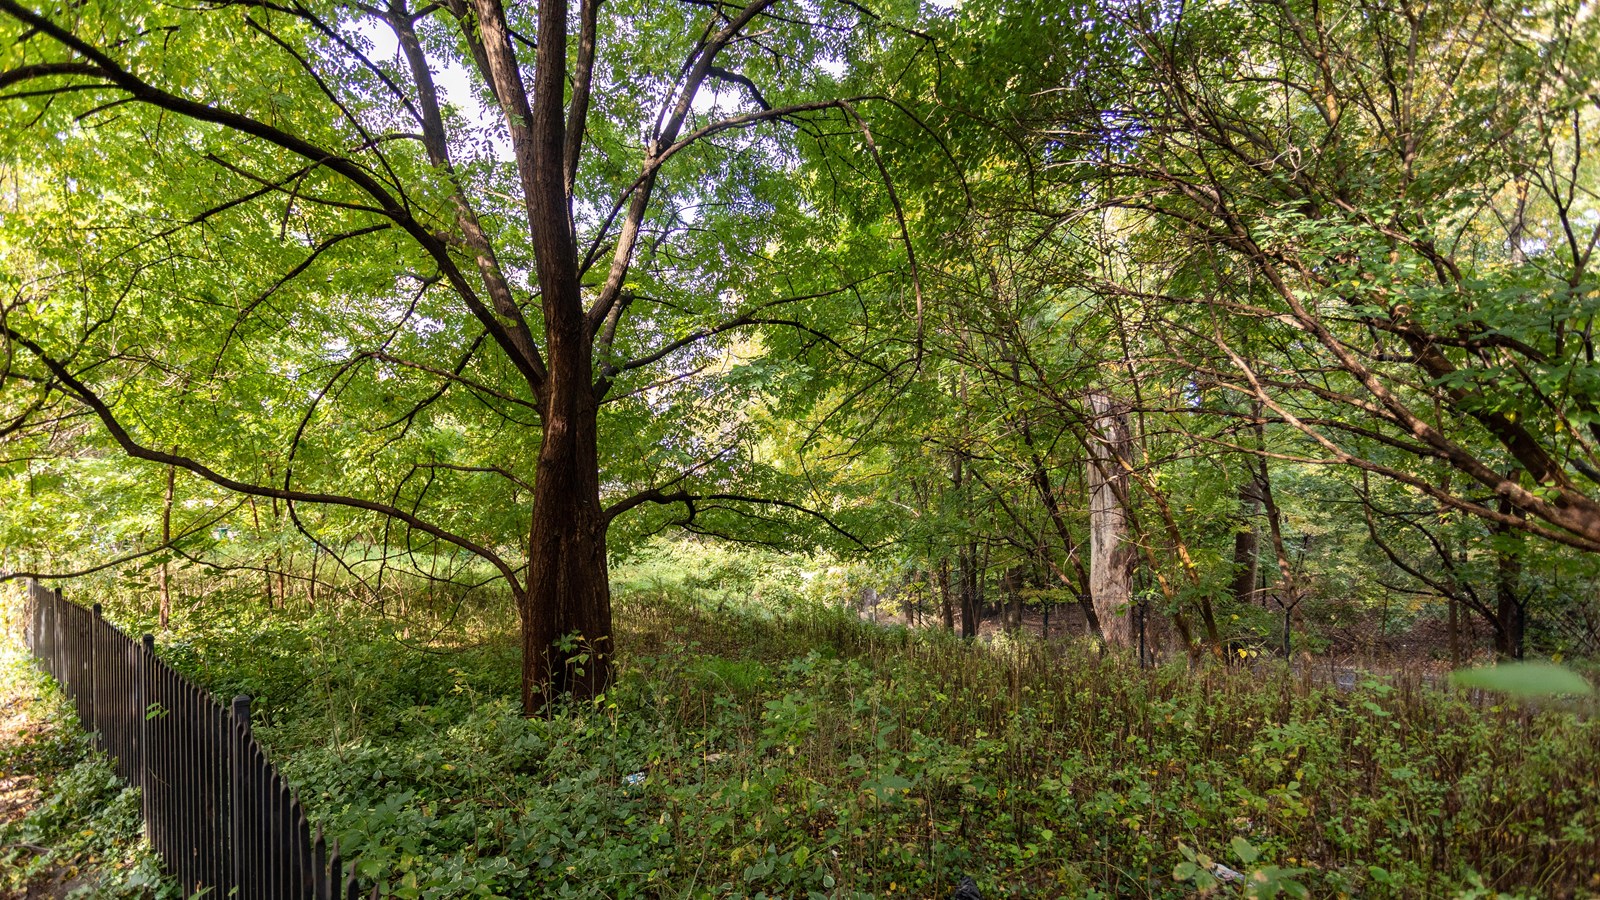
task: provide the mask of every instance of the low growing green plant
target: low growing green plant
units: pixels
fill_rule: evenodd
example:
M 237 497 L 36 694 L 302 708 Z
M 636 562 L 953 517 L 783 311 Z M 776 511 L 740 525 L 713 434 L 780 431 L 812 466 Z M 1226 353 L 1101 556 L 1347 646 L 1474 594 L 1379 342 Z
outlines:
M 255 695 L 258 733 L 315 816 L 393 897 L 922 897 L 947 895 L 962 874 L 973 874 L 987 896 L 1181 896 L 1207 885 L 1202 853 L 1229 852 L 1246 880 L 1214 887 L 1251 896 L 1445 897 L 1479 889 L 1546 894 L 1592 892 L 1600 853 L 1600 726 L 1581 709 L 1475 705 L 1467 694 L 1374 677 L 1348 691 L 1279 669 L 1139 668 L 1132 661 L 1019 638 L 984 646 L 935 632 L 878 627 L 817 603 L 747 611 L 723 595 L 709 601 L 657 588 L 618 599 L 619 676 L 598 702 L 559 706 L 544 720 L 516 714 L 517 649 L 511 632 L 430 630 L 426 619 L 400 624 L 348 606 L 289 616 L 251 606 L 185 618 L 159 640 L 162 654 L 220 694 Z

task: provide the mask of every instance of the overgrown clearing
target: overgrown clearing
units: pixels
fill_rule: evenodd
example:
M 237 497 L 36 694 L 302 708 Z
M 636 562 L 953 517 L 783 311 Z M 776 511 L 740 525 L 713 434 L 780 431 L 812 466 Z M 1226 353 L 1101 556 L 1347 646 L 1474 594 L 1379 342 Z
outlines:
M 967 872 L 994 896 L 1186 896 L 1196 885 L 1173 879 L 1186 847 L 1242 871 L 1298 882 L 1317 896 L 1453 896 L 1483 885 L 1530 896 L 1570 896 L 1595 889 L 1600 869 L 1600 726 L 1579 707 L 1490 705 L 1402 678 L 1364 681 L 1353 692 L 1322 685 L 1268 662 L 1248 671 L 1178 665 L 1139 670 L 1129 658 L 1101 658 L 1085 645 L 1003 638 L 991 644 L 966 642 L 940 631 L 876 627 L 843 610 L 779 597 L 757 602 L 697 598 L 669 584 L 620 591 L 621 666 L 615 687 L 600 701 L 566 704 L 546 720 L 519 715 L 517 645 L 508 625 L 480 609 L 471 625 L 412 609 L 406 627 L 349 604 L 308 614 L 221 593 L 196 605 L 159 638 L 160 654 L 220 695 L 253 694 L 262 736 L 305 801 L 395 897 L 942 896 Z M 112 612 L 136 630 L 146 613 L 126 607 Z

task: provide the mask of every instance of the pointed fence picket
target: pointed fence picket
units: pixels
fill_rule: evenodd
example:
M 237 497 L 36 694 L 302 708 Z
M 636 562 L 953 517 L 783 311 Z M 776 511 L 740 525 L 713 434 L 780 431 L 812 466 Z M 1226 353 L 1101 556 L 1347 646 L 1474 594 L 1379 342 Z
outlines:
M 29 581 L 24 641 L 45 672 L 61 684 L 85 729 L 114 762 L 116 774 L 142 790 L 142 811 L 149 840 L 186 894 L 242 900 L 360 900 L 355 863 L 342 860 L 339 850 L 310 829 L 304 810 L 251 733 L 249 696 L 236 697 L 227 709 L 156 657 L 152 635 L 135 642 L 103 618 L 99 603 L 90 610 L 67 601 L 60 592 Z

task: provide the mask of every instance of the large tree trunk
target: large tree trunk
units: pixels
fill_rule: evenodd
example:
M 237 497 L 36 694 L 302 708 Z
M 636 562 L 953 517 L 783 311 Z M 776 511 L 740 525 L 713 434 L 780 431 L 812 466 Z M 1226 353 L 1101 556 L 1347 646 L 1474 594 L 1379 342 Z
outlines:
M 1108 395 L 1098 392 L 1089 394 L 1088 401 L 1092 415 L 1091 432 L 1087 441 L 1089 460 L 1087 475 L 1090 497 L 1090 540 L 1089 593 L 1095 615 L 1107 644 L 1113 647 L 1131 647 L 1133 642 L 1130 612 L 1132 596 L 1133 553 L 1127 544 L 1128 518 L 1125 505 L 1128 494 L 1128 481 L 1124 463 L 1130 458 L 1131 442 L 1125 411 Z
M 546 416 L 538 472 L 534 481 L 533 524 L 528 541 L 528 582 L 518 610 L 522 616 L 522 702 L 526 713 L 538 713 L 555 694 L 569 692 L 581 701 L 604 692 L 611 678 L 611 585 L 606 571 L 605 524 L 600 507 L 600 479 L 595 461 L 595 407 L 579 407 Z
M 600 500 L 596 416 L 598 406 L 590 378 L 589 346 L 579 333 L 569 345 L 551 340 L 550 371 L 542 402 L 542 442 L 537 465 L 525 592 L 518 606 L 523 628 L 523 701 L 526 714 L 538 713 L 551 698 L 566 692 L 578 699 L 589 699 L 605 691 L 611 678 L 612 622 L 606 551 L 606 522 Z

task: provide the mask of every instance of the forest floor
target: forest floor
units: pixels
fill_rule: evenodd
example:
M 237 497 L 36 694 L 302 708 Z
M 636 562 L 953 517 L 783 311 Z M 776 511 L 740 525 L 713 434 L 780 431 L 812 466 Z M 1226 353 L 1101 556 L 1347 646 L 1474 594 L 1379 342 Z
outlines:
M 1216 885 L 1215 873 L 1242 872 L 1257 897 L 1600 898 L 1600 721 L 1593 703 L 1488 704 L 1417 677 L 1363 677 L 1333 685 L 1271 659 L 1247 666 L 1167 664 L 1147 668 L 1074 642 L 1000 634 L 969 643 L 938 629 L 879 628 L 840 606 L 722 601 L 667 589 L 618 592 L 617 681 L 597 702 L 559 704 L 547 718 L 523 719 L 516 704 L 519 648 L 510 612 L 487 605 L 411 609 L 403 622 L 354 603 L 270 607 L 245 590 L 184 604 L 167 631 L 154 629 L 150 610 L 107 597 L 107 616 L 129 632 L 154 631 L 164 660 L 218 696 L 252 695 L 256 733 L 309 812 L 390 896 L 408 898 L 804 897 L 810 900 L 945 898 L 969 874 L 987 897 L 1186 898 L 1203 889 L 1238 897 L 1239 884 Z M 94 871 L 102 881 L 81 896 L 157 896 L 138 834 L 137 793 L 120 787 L 71 722 L 70 710 L 16 651 L 0 651 L 0 701 L 17 723 L 0 752 L 0 770 L 25 792 L 27 815 L 0 826 L 0 894 L 25 898 L 28 882 Z
M 389 620 L 357 607 L 267 609 L 255 599 L 198 603 L 157 640 L 167 661 L 219 696 L 254 696 L 257 734 L 311 813 L 395 897 L 668 897 L 943 898 L 965 874 L 975 876 L 985 897 L 1185 897 L 1212 884 L 1218 862 L 1290 897 L 1600 897 L 1600 724 L 1589 707 L 1485 705 L 1413 678 L 1370 678 L 1336 686 L 1268 660 L 1253 668 L 1174 664 L 1146 668 L 1069 643 L 1005 636 L 967 643 L 936 629 L 877 628 L 839 607 L 760 607 L 651 592 L 618 595 L 618 680 L 599 702 L 560 705 L 549 718 L 524 720 L 515 704 L 518 647 L 509 617 Z M 114 611 L 133 632 L 149 626 L 138 610 Z
M 103 756 L 94 750 L 56 686 L 32 665 L 13 633 L 0 634 L 0 898 L 148 898 L 175 896 L 159 877 L 155 858 L 141 838 L 138 795 L 113 775 Z

